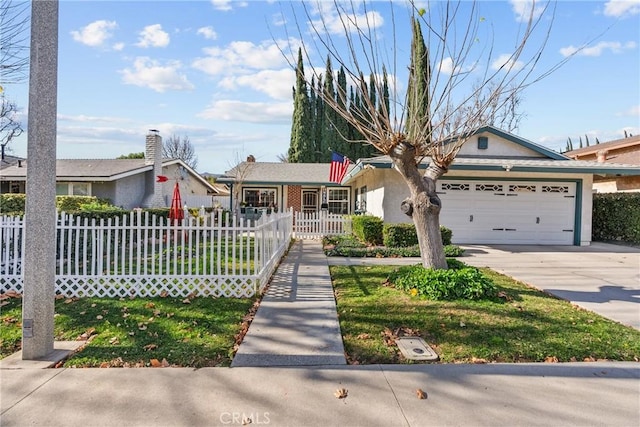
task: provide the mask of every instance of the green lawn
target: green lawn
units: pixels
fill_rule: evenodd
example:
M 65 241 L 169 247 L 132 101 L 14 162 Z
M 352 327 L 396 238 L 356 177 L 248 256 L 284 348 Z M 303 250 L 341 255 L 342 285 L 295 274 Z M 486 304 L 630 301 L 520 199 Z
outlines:
M 569 303 L 543 293 L 490 270 L 482 270 L 497 284 L 500 297 L 493 301 L 459 301 L 437 302 L 420 299 L 383 283 L 393 267 L 332 266 L 331 272 L 336 294 L 339 316 L 345 347 L 350 363 L 407 363 L 393 344 L 393 337 L 404 334 L 418 334 L 438 352 L 441 362 L 507 362 L 578 361 L 602 359 L 636 361 L 640 359 L 640 332 L 573 306 Z
M 143 299 L 86 298 L 82 299 L 56 299 L 55 312 L 55 340 L 75 340 L 79 338 L 89 338 L 89 342 L 82 350 L 71 357 L 64 366 L 92 367 L 121 366 L 148 366 L 166 359 L 167 363 L 173 366 L 203 367 L 208 366 L 229 366 L 232 357 L 237 334 L 247 326 L 243 322 L 254 304 L 255 299 L 217 298 L 149 298 Z M 3 301 L 5 305 L 1 307 L 0 349 L 2 358 L 20 349 L 21 333 L 21 298 L 12 298 Z

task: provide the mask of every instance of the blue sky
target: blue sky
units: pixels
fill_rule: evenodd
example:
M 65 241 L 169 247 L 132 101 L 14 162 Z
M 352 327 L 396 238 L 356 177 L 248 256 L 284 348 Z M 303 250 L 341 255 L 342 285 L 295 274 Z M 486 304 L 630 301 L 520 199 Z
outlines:
M 301 22 L 305 19 L 299 2 L 253 1 L 60 1 L 57 158 L 110 158 L 144 149 L 144 138 L 148 129 L 158 129 L 165 138 L 173 134 L 188 136 L 196 148 L 199 172 L 223 173 L 251 153 L 259 161 L 274 161 L 288 150 L 293 103 L 291 97 L 294 75 L 274 40 L 282 41 L 292 37 L 294 45 L 310 36 L 305 29 L 300 36 L 292 14 L 292 6 Z M 556 150 L 563 150 L 568 137 L 598 137 L 602 142 L 623 137 L 625 130 L 635 135 L 640 131 L 640 1 L 560 1 L 542 65 L 549 66 L 562 60 L 571 49 L 592 40 L 591 44 L 548 77 L 524 91 L 521 111 L 525 114 L 518 135 Z M 506 53 L 520 24 L 518 17 L 524 1 L 481 1 L 482 16 L 495 32 L 494 51 Z M 369 4 L 369 11 L 376 14 L 383 43 L 389 43 L 392 25 L 387 0 Z M 5 85 L 5 95 L 19 104 L 23 123 L 27 122 L 28 84 Z M 399 61 L 406 64 L 409 44 L 408 26 L 397 25 Z M 25 134 L 10 145 L 16 155 L 27 156 L 27 139 Z M 322 68 L 326 54 L 316 51 L 313 59 Z M 395 18 L 406 19 L 406 13 Z M 404 76 L 398 75 L 400 86 Z M 326 16 L 332 18 L 330 7 Z

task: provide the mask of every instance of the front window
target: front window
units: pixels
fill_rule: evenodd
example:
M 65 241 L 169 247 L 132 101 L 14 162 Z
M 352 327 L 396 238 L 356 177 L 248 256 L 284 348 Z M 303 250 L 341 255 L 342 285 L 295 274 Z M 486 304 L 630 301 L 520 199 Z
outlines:
M 276 204 L 277 196 L 276 189 L 244 189 L 243 194 L 243 201 L 244 205 L 250 207 L 254 207 L 275 208 Z
M 56 184 L 56 195 L 62 195 L 85 196 L 91 196 L 91 183 L 78 183 L 80 182 L 73 183 L 69 182 L 69 183 L 62 182 Z
M 349 214 L 349 188 L 328 188 L 328 203 L 329 213 L 338 214 Z

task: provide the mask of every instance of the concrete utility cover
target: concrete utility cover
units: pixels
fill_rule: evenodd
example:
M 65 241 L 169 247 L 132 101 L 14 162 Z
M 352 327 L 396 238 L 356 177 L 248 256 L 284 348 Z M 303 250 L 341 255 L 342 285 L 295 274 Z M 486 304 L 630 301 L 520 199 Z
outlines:
M 420 337 L 410 337 L 401 337 L 396 339 L 396 343 L 401 352 L 407 359 L 414 360 L 422 360 L 433 361 L 439 358 L 436 352 Z

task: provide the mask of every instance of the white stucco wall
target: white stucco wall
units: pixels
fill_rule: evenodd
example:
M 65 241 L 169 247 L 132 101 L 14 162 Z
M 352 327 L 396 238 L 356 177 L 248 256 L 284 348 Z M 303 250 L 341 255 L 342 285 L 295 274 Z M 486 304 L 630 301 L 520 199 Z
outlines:
M 410 222 L 409 218 L 402 213 L 399 208 L 400 204 L 409 194 L 409 190 L 399 174 L 394 169 L 375 169 L 365 173 L 354 182 L 354 186 L 360 187 L 365 184 L 370 189 L 376 189 L 367 196 L 367 212 L 380 217 L 387 223 L 397 223 Z M 499 179 L 517 180 L 521 179 L 552 180 L 582 180 L 581 203 L 581 216 L 580 245 L 587 245 L 591 243 L 592 230 L 591 226 L 592 216 L 592 174 L 561 174 L 513 172 L 451 171 L 442 178 L 453 177 Z
M 485 132 L 474 136 L 462 146 L 458 156 L 488 157 L 492 158 L 507 157 L 527 157 L 544 158 L 544 155 L 525 147 L 499 137 L 493 134 Z M 478 149 L 478 137 L 488 137 L 488 149 Z

